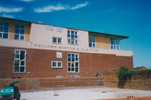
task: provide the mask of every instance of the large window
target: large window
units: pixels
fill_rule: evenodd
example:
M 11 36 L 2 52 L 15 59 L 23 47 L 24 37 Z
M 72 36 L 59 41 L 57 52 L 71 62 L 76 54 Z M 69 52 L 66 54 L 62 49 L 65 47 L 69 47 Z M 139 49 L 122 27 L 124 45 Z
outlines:
M 111 45 L 111 49 L 120 49 L 120 40 L 118 39 L 112 38 L 110 39 Z
M 68 72 L 79 72 L 79 54 L 69 53 L 68 54 Z
M 62 42 L 62 38 L 54 37 L 53 38 L 53 43 L 61 44 Z
M 24 40 L 25 38 L 25 27 L 21 25 L 15 25 L 15 38 L 14 36 L 15 40 Z
M 95 47 L 95 36 L 93 35 L 89 35 L 89 47 Z
M 72 31 L 68 30 L 67 33 L 68 40 L 68 44 L 78 44 L 78 38 L 77 31 Z
M 26 62 L 26 50 L 15 49 L 14 54 L 14 73 L 24 73 L 25 72 Z
M 52 61 L 51 64 L 52 68 L 62 68 L 62 62 L 60 61 Z
M 9 24 L 5 23 L 0 23 L 0 38 L 7 39 L 8 39 L 9 26 Z

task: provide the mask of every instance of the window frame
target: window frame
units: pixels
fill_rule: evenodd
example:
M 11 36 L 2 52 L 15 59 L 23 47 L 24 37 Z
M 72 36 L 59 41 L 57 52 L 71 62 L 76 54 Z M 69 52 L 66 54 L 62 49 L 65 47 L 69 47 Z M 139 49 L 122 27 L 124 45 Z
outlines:
M 63 61 L 51 61 L 51 68 L 59 68 L 59 69 L 63 67 L 62 62 Z M 61 67 L 58 67 L 58 63 L 61 62 Z M 57 63 L 56 64 L 56 67 L 53 66 L 53 62 Z
M 77 53 L 67 53 L 67 72 L 69 73 L 79 73 L 80 71 L 79 65 L 80 67 L 79 60 L 79 54 Z M 68 61 L 68 54 L 73 55 L 71 54 L 78 55 L 78 61 L 76 61 L 76 59 L 73 61 L 75 62 L 72 61 L 72 57 L 71 56 L 70 61 Z M 76 63 L 78 63 L 78 71 L 76 72 Z M 72 71 L 72 64 L 73 62 L 74 64 L 74 71 Z M 70 62 L 70 72 L 68 69 L 68 65 Z M 77 57 L 74 57 L 75 59 Z
M 52 43 L 57 44 L 62 44 L 62 38 L 60 37 L 52 37 Z M 53 41 L 54 38 L 56 38 L 56 42 Z M 59 39 L 61 39 L 61 43 L 58 42 Z
M 95 39 L 95 35 L 89 35 L 89 47 L 94 48 L 96 47 L 96 44 L 95 41 L 96 43 Z M 91 47 L 90 45 L 91 43 Z M 91 40 L 91 41 L 90 42 L 90 40 Z
M 63 30 L 63 28 L 61 27 L 57 27 L 57 32 L 62 32 Z
M 25 25 L 19 25 L 15 24 L 14 33 L 14 40 L 19 40 L 24 41 L 25 40 Z M 21 30 L 24 30 L 24 34 L 21 34 Z M 18 34 L 18 39 L 15 39 L 15 35 L 16 37 Z M 16 31 L 18 28 L 19 32 L 17 33 Z M 22 37 L 23 35 L 24 39 L 21 39 L 21 35 Z M 15 27 L 20 26 L 17 28 Z M 23 27 L 23 28 L 22 29 L 22 27 Z
M 22 49 L 15 49 L 14 52 L 14 62 L 13 60 L 14 64 L 12 65 L 14 65 L 13 69 L 13 73 L 26 73 L 26 50 Z M 15 59 L 16 51 L 19 51 L 19 55 L 18 53 L 19 57 L 20 57 L 21 51 L 23 51 L 25 52 L 24 56 L 25 54 L 25 58 L 21 60 L 20 58 L 16 58 Z M 15 61 L 19 61 L 19 71 L 17 72 L 15 72 Z M 24 72 L 21 72 L 20 69 L 22 67 L 24 67 Z M 24 61 L 24 65 L 21 65 L 21 62 Z
M 120 50 L 120 39 L 118 38 L 110 38 L 110 46 L 111 44 L 110 48 L 114 50 Z
M 71 45 L 78 45 L 79 43 L 78 31 L 72 30 L 67 30 L 67 43 Z M 73 32 L 73 33 L 72 34 L 72 32 Z M 70 41 L 70 42 L 69 43 L 69 41 Z
M 62 52 L 56 52 L 56 58 L 63 58 L 62 57 Z M 61 54 L 61 57 L 60 56 Z
M 4 24 L 0 27 L 2 27 L 2 31 L 0 33 L 2 33 L 2 37 L 0 37 L 0 39 L 9 39 L 9 25 L 10 24 L 6 23 L 0 22 L 0 24 Z M 4 30 L 6 28 L 5 24 L 7 24 L 8 25 L 7 27 L 8 29 L 6 33 Z M 7 38 L 3 38 L 4 34 L 7 34 Z
M 45 28 L 46 30 L 50 30 L 53 31 L 54 30 L 54 26 L 50 25 L 46 25 Z

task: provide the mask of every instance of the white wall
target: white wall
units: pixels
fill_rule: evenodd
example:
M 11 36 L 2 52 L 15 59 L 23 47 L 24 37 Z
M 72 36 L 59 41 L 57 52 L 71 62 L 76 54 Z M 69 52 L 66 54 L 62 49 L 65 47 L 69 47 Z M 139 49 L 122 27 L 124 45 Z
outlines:
M 33 23 L 31 25 L 30 40 L 29 42 L 25 41 L 18 40 L 14 40 L 0 39 L 0 46 L 12 47 L 29 48 L 39 49 L 54 50 L 66 51 L 81 52 L 90 53 L 107 54 L 114 54 L 118 56 L 133 56 L 132 51 L 116 50 L 108 49 L 94 48 L 90 48 L 88 44 L 88 31 L 77 30 L 79 38 L 79 44 L 77 45 L 72 45 L 67 43 L 67 28 L 63 28 L 62 31 L 63 32 L 57 32 L 57 27 L 55 27 L 54 25 L 53 30 L 48 30 L 46 29 L 46 25 Z M 53 44 L 52 41 L 52 37 L 61 37 L 62 39 L 62 44 Z

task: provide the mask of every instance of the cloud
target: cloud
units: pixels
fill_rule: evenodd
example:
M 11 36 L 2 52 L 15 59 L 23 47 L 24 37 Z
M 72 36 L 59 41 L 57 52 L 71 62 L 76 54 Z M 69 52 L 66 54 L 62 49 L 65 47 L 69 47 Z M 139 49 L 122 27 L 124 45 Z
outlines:
M 87 6 L 88 4 L 88 2 L 84 2 L 86 3 L 78 4 L 75 6 L 70 8 L 73 10 L 83 7 Z
M 0 16 L 3 16 L 1 17 L 13 18 L 15 17 L 13 15 L 5 14 L 4 14 Z
M 35 9 L 35 12 L 49 12 L 61 10 L 68 9 L 68 6 L 66 5 L 59 4 L 56 6 L 51 5 L 46 7 Z
M 24 9 L 22 8 L 11 8 L 1 7 L 0 5 L 0 13 L 4 13 L 2 12 L 7 13 L 9 13 L 20 12 Z
M 84 2 L 86 3 L 78 4 L 76 6 L 72 6 L 72 7 L 69 5 L 65 5 L 59 4 L 55 6 L 54 5 L 50 5 L 42 8 L 37 8 L 36 7 L 35 12 L 42 13 L 50 12 L 64 10 L 74 10 L 82 7 L 87 6 L 88 2 Z
M 19 0 L 22 1 L 27 2 L 31 2 L 35 0 Z

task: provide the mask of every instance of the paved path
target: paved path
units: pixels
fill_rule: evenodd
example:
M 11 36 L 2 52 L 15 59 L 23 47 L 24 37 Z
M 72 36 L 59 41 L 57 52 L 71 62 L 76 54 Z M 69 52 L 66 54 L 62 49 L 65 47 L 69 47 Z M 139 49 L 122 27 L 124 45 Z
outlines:
M 135 95 L 133 96 L 138 97 L 151 96 L 151 91 L 138 90 L 126 89 L 111 88 L 105 87 L 95 87 L 95 88 L 90 87 L 88 88 L 79 88 L 69 89 L 53 90 L 54 89 L 48 90 L 34 91 L 30 92 L 24 91 L 21 92 L 21 99 L 24 100 L 22 99 L 31 100 L 88 100 L 101 99 L 118 98 L 124 98 L 128 96 L 129 95 Z

